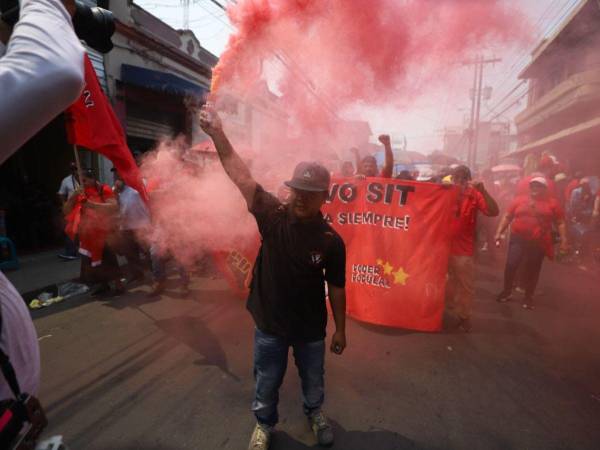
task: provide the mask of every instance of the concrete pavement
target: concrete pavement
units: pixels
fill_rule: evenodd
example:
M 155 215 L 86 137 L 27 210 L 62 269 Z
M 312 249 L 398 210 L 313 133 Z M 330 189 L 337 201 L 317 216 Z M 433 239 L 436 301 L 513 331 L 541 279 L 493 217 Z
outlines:
M 594 293 L 598 280 L 556 264 L 546 264 L 536 311 L 524 311 L 519 304 L 497 304 L 492 297 L 500 288 L 499 269 L 484 266 L 479 276 L 473 333 L 431 334 L 380 328 L 349 320 L 348 329 L 349 346 L 343 357 L 328 354 L 326 366 L 327 398 L 325 408 L 335 427 L 337 449 L 349 450 L 392 449 L 541 449 L 600 449 L 600 302 Z M 42 355 L 43 380 L 41 398 L 48 411 L 50 423 L 47 434 L 63 434 L 71 449 L 246 449 L 254 421 L 249 409 L 253 391 L 252 364 L 253 323 L 242 301 L 230 295 L 223 280 L 193 279 L 191 295 L 182 297 L 175 278 L 162 298 L 147 298 L 145 286 L 121 297 L 96 301 L 84 297 L 34 314 Z M 281 393 L 280 424 L 271 449 L 292 450 L 312 448 L 316 443 L 301 413 L 299 384 L 292 358 Z

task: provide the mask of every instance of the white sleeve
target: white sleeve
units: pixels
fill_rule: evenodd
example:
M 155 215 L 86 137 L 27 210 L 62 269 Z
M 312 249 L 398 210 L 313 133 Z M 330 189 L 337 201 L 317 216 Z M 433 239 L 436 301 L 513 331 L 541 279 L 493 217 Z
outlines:
M 66 182 L 67 182 L 67 178 L 66 178 L 62 180 L 60 187 L 57 194 L 67 196 L 68 194 L 68 188 Z
M 40 358 L 37 334 L 26 304 L 12 285 L 0 271 L 0 304 L 2 319 L 2 328 L 0 336 L 0 347 L 8 356 L 14 368 L 18 383 L 22 392 L 26 392 L 33 395 L 37 395 L 40 383 Z M 0 400 L 8 399 L 14 397 L 4 377 L 0 375 Z
M 20 18 L 8 43 L 5 56 L 0 59 L 0 149 L 0 164 L 37 132 L 74 102 L 79 96 L 84 85 L 83 47 L 74 33 L 70 17 L 60 0 L 22 0 Z

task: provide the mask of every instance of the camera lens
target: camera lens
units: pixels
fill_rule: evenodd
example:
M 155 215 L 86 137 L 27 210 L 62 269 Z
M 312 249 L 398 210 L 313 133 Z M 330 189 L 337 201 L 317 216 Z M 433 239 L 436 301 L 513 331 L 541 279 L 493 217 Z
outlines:
M 78 1 L 76 3 L 76 12 L 73 18 L 74 29 L 78 37 L 86 42 L 88 46 L 102 53 L 108 53 L 113 47 L 111 38 L 115 31 L 115 20 L 112 12 L 98 7 L 90 7 Z

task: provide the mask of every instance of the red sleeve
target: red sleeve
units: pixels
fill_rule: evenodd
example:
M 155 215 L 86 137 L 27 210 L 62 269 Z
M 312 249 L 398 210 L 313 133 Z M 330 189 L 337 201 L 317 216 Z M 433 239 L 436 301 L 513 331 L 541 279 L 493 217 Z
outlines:
M 104 199 L 110 199 L 114 198 L 114 194 L 113 190 L 107 185 L 105 183 L 102 187 Z

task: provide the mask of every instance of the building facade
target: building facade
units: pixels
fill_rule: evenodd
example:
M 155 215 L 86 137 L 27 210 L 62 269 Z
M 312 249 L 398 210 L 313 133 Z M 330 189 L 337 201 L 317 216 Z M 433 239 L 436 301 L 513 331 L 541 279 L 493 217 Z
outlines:
M 600 153 L 597 148 L 600 135 L 600 3 L 595 0 L 588 0 L 580 3 L 554 34 L 544 41 L 534 50 L 530 64 L 520 73 L 520 78 L 529 81 L 528 107 L 515 118 L 518 134 L 518 148 L 508 155 L 524 157 L 529 154 L 553 153 L 562 161 L 570 165 L 572 170 L 600 171 Z
M 174 29 L 137 5 L 131 0 L 83 0 L 89 5 L 112 10 L 116 20 L 116 31 L 113 37 L 114 49 L 106 56 L 87 48 L 102 87 L 107 95 L 126 133 L 129 146 L 133 152 L 143 152 L 152 149 L 160 139 L 182 136 L 191 144 L 192 140 L 194 110 L 204 102 L 210 85 L 211 69 L 219 59 L 203 48 L 191 31 Z M 61 242 L 63 224 L 60 206 L 56 195 L 62 179 L 70 173 L 69 165 L 74 159 L 73 148 L 67 143 L 64 117 L 59 116 L 18 151 L 0 167 L 0 209 L 5 211 L 7 233 L 21 251 L 28 250 L 34 251 Z M 112 183 L 111 163 L 100 155 L 80 149 L 82 165 L 96 169 L 102 182 Z

